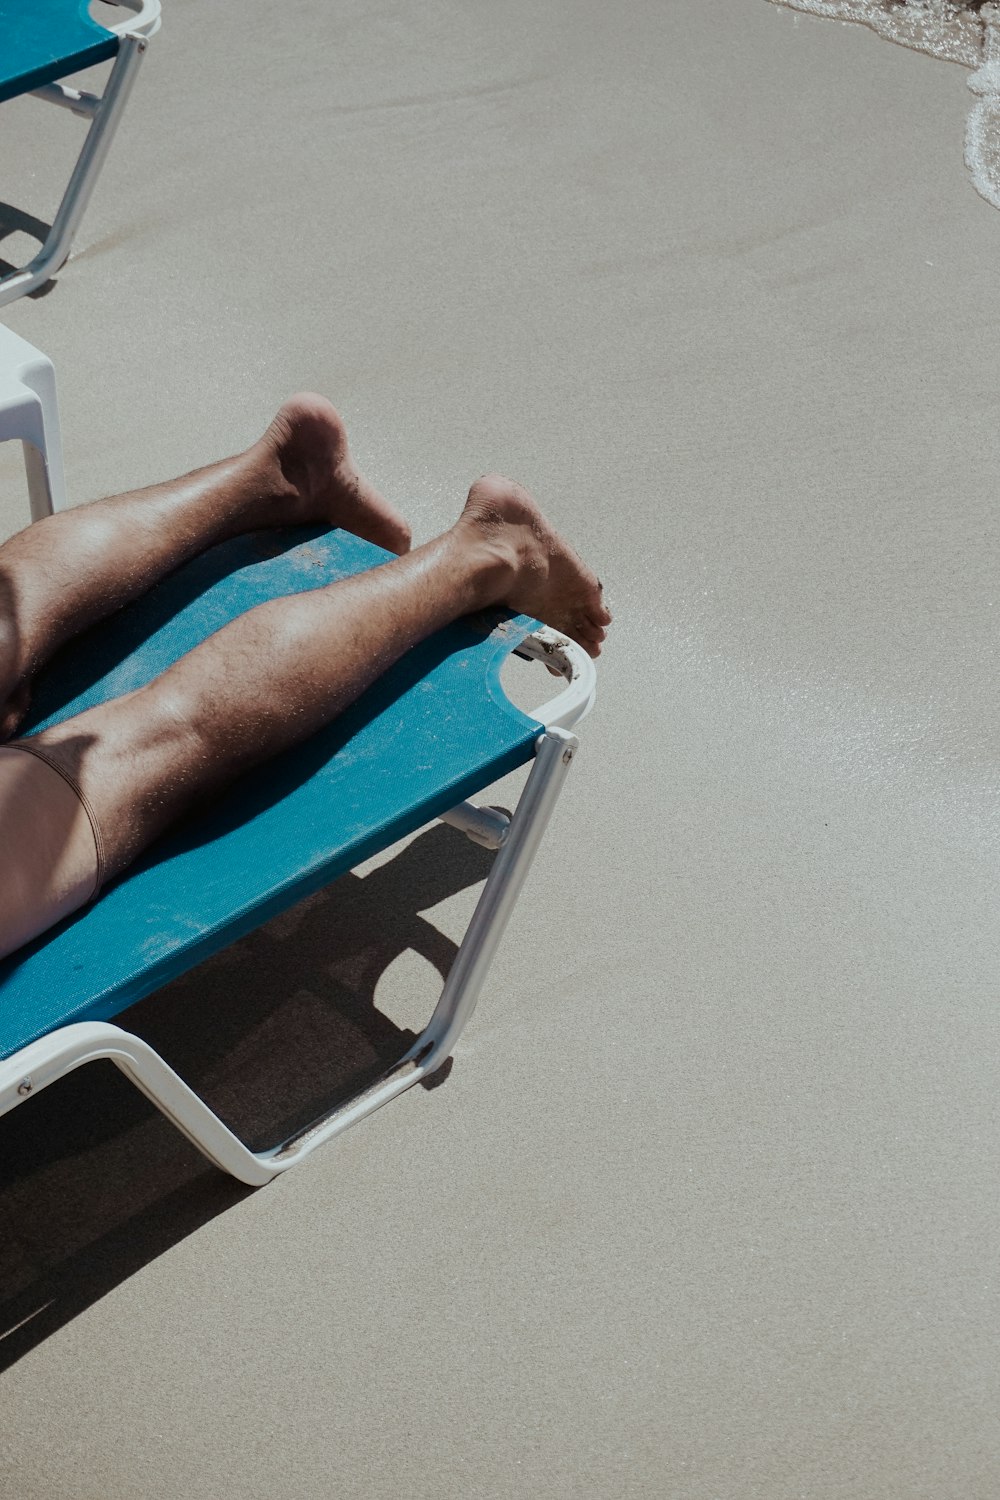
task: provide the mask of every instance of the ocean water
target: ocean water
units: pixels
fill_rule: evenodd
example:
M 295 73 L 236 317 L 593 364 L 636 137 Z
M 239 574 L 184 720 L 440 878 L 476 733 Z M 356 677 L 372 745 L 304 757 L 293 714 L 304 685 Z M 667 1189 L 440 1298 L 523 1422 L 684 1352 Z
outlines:
M 992 205 L 1000 209 L 1000 3 L 996 0 L 770 0 L 790 8 L 833 19 L 861 23 L 892 41 L 973 70 L 966 83 L 975 97 L 968 116 L 965 137 L 965 160 L 974 188 Z

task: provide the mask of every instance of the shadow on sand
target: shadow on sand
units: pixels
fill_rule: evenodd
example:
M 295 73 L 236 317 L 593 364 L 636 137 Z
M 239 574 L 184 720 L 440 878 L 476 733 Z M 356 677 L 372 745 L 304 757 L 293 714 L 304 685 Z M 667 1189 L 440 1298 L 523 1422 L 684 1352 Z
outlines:
M 40 249 L 51 231 L 51 225 L 0 200 L 0 242 L 18 233 L 22 233 L 38 241 Z M 46 282 L 27 295 L 34 299 L 48 295 L 56 284 L 54 277 L 50 277 Z M 7 275 L 23 267 L 0 257 L 0 276 Z
M 445 825 L 434 825 L 384 865 L 362 877 L 348 875 L 118 1017 L 121 1024 L 149 1041 L 254 1150 L 272 1145 L 375 1078 L 402 1055 L 415 1036 L 375 1009 L 376 983 L 398 955 L 413 949 L 445 977 L 457 948 L 419 913 L 486 877 L 493 857 Z M 103 1062 L 70 1075 L 0 1121 L 4 1164 L 0 1172 L 0 1370 L 7 1368 L 114 1287 L 252 1191 L 211 1167 L 113 1067 Z

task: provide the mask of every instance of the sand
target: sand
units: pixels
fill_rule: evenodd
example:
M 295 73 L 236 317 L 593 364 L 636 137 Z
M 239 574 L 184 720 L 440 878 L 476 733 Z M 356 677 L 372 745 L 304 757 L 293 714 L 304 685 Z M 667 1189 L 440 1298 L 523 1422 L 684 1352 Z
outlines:
M 969 98 L 962 71 L 871 35 L 754 0 L 694 4 L 430 0 L 406 7 L 171 0 L 76 248 L 50 294 L 5 308 L 3 319 L 54 357 L 60 381 L 68 482 L 75 501 L 179 472 L 249 441 L 289 389 L 315 386 L 345 410 L 359 462 L 411 512 L 420 539 L 448 523 L 472 478 L 492 468 L 533 487 L 607 581 L 619 618 L 601 666 L 601 697 L 529 889 L 444 1086 L 408 1094 L 264 1192 L 238 1191 L 96 1069 L 2 1122 L 0 1491 L 23 1500 L 602 1497 L 696 1500 L 985 1500 L 996 1493 L 1000 1459 L 996 1260 L 998 764 L 997 629 L 997 212 L 969 189 L 959 147 Z M 471 848 L 437 832 L 243 944 L 134 1020 L 240 1129 L 261 1140 L 328 1087 L 328 1070 L 372 1043 L 371 1003 L 399 1028 L 428 1008 L 483 875 Z M 32 101 L 4 107 L 4 197 L 45 217 L 79 124 Z M 0 530 L 24 519 L 16 451 L 0 450 Z
M 772 0 L 776 3 L 830 19 L 861 23 L 891 40 L 974 70 L 966 82 L 975 99 L 970 106 L 965 132 L 965 159 L 973 186 L 992 205 L 1000 210 L 1000 8 L 991 0 Z

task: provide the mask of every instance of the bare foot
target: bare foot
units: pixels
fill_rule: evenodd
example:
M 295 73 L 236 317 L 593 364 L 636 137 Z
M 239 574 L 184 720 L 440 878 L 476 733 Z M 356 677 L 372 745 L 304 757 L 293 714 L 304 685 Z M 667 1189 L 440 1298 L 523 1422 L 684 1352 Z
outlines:
M 489 475 L 477 481 L 471 488 L 459 525 L 469 526 L 514 568 L 513 576 L 504 589 L 501 601 L 517 612 L 527 614 L 577 640 L 592 657 L 598 656 L 612 617 L 604 602 L 599 580 L 547 521 L 533 498 L 523 487 L 501 476 Z
M 410 550 L 411 530 L 402 515 L 360 474 L 351 456 L 344 422 L 333 406 L 320 395 L 301 393 L 285 401 L 255 449 L 269 467 L 275 467 L 282 501 L 282 525 L 321 520 L 343 528 L 399 555 Z

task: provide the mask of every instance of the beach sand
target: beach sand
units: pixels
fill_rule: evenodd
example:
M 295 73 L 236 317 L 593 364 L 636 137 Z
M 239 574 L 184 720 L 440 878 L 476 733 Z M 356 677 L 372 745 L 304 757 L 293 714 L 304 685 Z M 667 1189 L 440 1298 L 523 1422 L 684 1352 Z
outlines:
M 964 156 L 973 186 L 987 201 L 1000 210 L 1000 9 L 995 0 L 771 0 L 800 11 L 834 20 L 862 23 L 887 39 L 971 69 L 968 85 L 972 95 L 965 129 Z
M 75 502 L 180 472 L 248 442 L 291 389 L 325 390 L 345 412 L 360 464 L 412 514 L 420 540 L 449 523 L 473 477 L 496 468 L 531 486 L 605 580 L 618 616 L 580 756 L 485 993 L 442 1088 L 412 1091 L 265 1191 L 246 1194 L 212 1171 L 116 1079 L 76 1077 L 5 1119 L 0 1216 L 0 1491 L 23 1500 L 603 1497 L 715 1500 L 988 1500 L 1000 1475 L 996 1252 L 1000 710 L 996 688 L 1000 215 L 969 188 L 960 148 L 970 98 L 962 69 L 761 0 L 377 5 L 171 0 L 69 264 L 48 296 L 4 308 L 3 320 L 53 356 L 60 381 L 68 483 Z M 239 1130 L 264 1140 L 327 1087 L 327 1057 L 364 1055 L 369 997 L 398 1027 L 415 1025 L 471 909 L 483 865 L 441 831 L 247 940 L 134 1019 Z M 79 124 L 30 100 L 4 107 L 4 198 L 45 216 Z M 17 451 L 0 449 L 0 533 L 25 517 Z

